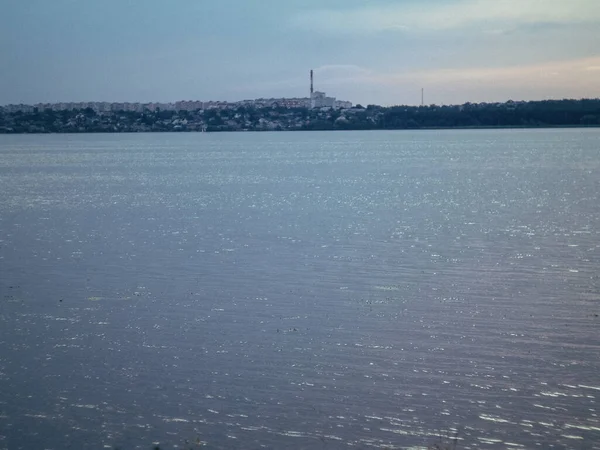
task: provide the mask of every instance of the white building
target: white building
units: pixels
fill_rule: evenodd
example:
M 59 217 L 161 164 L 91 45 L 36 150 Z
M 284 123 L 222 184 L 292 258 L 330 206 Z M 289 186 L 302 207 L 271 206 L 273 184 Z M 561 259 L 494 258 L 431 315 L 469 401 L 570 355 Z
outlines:
M 349 109 L 353 107 L 352 102 L 339 100 L 336 100 L 335 103 L 335 108 L 340 109 Z
M 311 108 L 317 108 L 328 107 L 333 108 L 335 107 L 336 99 L 333 97 L 327 97 L 324 92 L 315 91 L 311 95 Z

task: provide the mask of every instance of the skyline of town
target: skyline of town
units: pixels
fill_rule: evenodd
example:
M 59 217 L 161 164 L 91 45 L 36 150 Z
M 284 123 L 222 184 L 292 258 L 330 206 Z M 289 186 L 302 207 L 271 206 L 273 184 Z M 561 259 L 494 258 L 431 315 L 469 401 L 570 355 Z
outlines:
M 0 105 L 1 110 L 9 113 L 18 111 L 31 112 L 36 108 L 41 111 L 48 109 L 55 111 L 66 110 L 73 110 L 91 108 L 97 112 L 131 111 L 136 112 L 163 110 L 188 111 L 211 109 L 221 109 L 241 107 L 252 107 L 256 108 L 280 106 L 286 108 L 316 108 L 327 107 L 337 109 L 347 109 L 353 106 L 352 102 L 324 96 L 321 100 L 325 100 L 328 104 L 317 104 L 309 97 L 271 98 L 262 98 L 230 102 L 224 101 L 181 100 L 173 102 L 105 102 L 101 101 L 77 102 L 66 102 Z M 314 94 L 324 94 L 319 91 Z
M 279 97 L 248 99 L 237 101 L 212 100 L 208 101 L 196 100 L 180 100 L 173 102 L 117 102 L 95 101 L 71 102 L 40 102 L 32 104 L 16 104 L 0 105 L 1 110 L 10 113 L 19 111 L 24 112 L 32 112 L 36 109 L 42 111 L 49 109 L 54 111 L 69 110 L 81 110 L 89 108 L 93 109 L 96 113 L 122 111 L 142 112 L 146 110 L 153 111 L 161 110 L 190 111 L 213 109 L 225 109 L 245 106 L 254 108 L 267 107 L 302 108 L 308 108 L 312 109 L 319 108 L 346 109 L 352 108 L 352 102 L 344 100 L 339 100 L 334 97 L 330 97 L 324 92 L 314 90 L 314 73 L 311 68 L 310 73 L 310 97 Z
M 158 110 L 169 111 L 191 111 L 215 109 L 229 109 L 241 107 L 264 108 L 280 107 L 287 108 L 310 108 L 350 109 L 360 104 L 328 97 L 325 97 L 330 100 L 334 100 L 333 104 L 327 105 L 311 104 L 311 97 L 285 97 L 277 98 L 265 98 L 249 99 L 237 101 L 220 101 L 180 100 L 172 102 L 118 102 L 98 101 L 38 103 L 0 104 L 0 111 L 5 113 L 24 112 L 32 112 L 36 109 L 42 111 L 49 109 L 53 111 L 93 109 L 96 113 L 125 111 L 142 113 L 147 110 L 153 112 Z M 521 100 L 509 99 L 504 101 L 478 102 L 466 101 L 462 103 L 448 104 L 441 104 L 425 102 L 420 106 L 456 106 L 472 104 L 491 105 L 528 103 L 533 100 Z M 532 101 L 589 100 L 598 100 L 600 97 L 583 97 L 579 98 L 545 98 Z M 408 106 L 413 107 L 418 105 L 399 104 L 390 106 Z M 384 107 L 384 105 L 373 104 L 378 107 Z M 318 91 L 314 94 L 325 94 Z

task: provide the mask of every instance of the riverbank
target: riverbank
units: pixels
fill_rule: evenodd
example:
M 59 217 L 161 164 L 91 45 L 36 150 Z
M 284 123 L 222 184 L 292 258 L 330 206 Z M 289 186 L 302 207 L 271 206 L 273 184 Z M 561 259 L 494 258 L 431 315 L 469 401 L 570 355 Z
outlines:
M 80 110 L 33 110 L 29 112 L 0 110 L 0 134 L 48 133 L 113 133 L 117 132 L 256 131 L 370 130 L 413 129 L 479 129 L 502 128 L 555 128 L 600 127 L 600 99 L 573 100 L 466 104 L 458 105 L 403 106 L 385 107 L 370 105 L 365 108 L 359 105 L 348 109 L 322 108 L 318 109 L 274 107 L 254 108 L 244 107 L 187 111 L 122 111 L 98 112 L 91 108 Z

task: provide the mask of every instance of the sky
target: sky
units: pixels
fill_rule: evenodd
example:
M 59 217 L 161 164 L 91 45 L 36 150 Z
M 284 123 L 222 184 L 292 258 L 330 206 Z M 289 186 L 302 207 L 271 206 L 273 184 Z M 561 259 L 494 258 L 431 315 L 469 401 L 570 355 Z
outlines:
M 339 99 L 365 104 L 420 104 L 422 88 L 426 104 L 459 104 L 470 102 L 600 97 L 600 0 L 74 0 L 0 0 L 0 104 L 83 101 L 137 102 L 191 100 L 221 100 L 232 101 L 265 97 L 308 97 L 310 68 L 315 70 L 315 88 Z

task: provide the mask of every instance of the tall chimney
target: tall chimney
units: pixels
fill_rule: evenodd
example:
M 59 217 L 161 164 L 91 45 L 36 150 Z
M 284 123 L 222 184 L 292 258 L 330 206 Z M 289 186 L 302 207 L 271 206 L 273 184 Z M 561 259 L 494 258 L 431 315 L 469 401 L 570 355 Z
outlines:
M 310 73 L 310 92 L 312 98 L 313 91 L 314 93 L 313 86 L 313 70 L 311 70 Z

